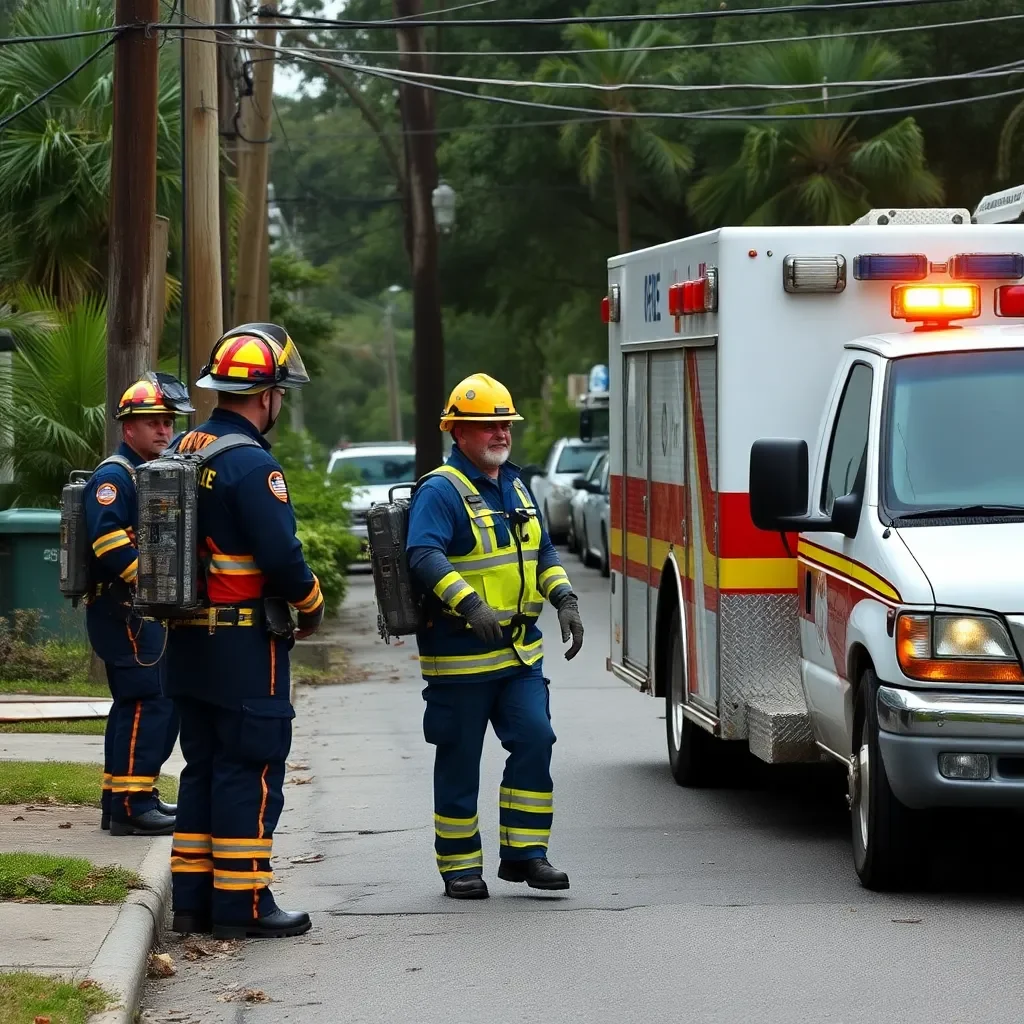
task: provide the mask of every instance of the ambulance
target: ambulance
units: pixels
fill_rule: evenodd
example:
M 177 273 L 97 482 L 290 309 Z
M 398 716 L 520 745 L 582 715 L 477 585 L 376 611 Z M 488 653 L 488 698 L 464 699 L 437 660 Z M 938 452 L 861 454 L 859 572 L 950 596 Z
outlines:
M 898 889 L 921 867 L 920 818 L 929 809 L 1024 806 L 1024 225 L 973 223 L 969 210 L 874 210 L 848 227 L 729 227 L 611 258 L 602 313 L 609 330 L 611 587 L 611 673 L 665 703 L 668 759 L 677 783 L 694 787 L 715 779 L 731 744 L 743 744 L 764 763 L 840 763 L 847 771 L 854 869 L 869 889 Z

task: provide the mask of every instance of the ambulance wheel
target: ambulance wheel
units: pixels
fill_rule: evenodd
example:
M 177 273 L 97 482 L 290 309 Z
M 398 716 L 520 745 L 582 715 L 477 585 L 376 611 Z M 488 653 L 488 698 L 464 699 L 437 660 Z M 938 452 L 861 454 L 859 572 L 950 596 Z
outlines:
M 667 657 L 666 702 L 666 735 L 670 767 L 674 780 L 682 787 L 698 787 L 706 784 L 712 772 L 715 753 L 715 739 L 683 714 L 687 686 L 684 649 L 680 619 L 677 610 L 672 626 Z
M 869 669 L 862 675 L 854 728 L 854 748 L 849 770 L 849 789 L 854 865 L 861 882 L 868 889 L 879 891 L 898 891 L 905 886 L 914 856 L 914 836 L 919 814 L 901 803 L 891 789 L 880 750 L 876 705 L 878 681 L 874 671 Z

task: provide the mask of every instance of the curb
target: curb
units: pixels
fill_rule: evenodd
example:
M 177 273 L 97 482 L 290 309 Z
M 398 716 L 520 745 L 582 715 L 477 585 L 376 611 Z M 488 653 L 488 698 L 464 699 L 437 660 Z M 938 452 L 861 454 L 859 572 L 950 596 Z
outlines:
M 145 887 L 129 894 L 90 967 L 87 976 L 118 1001 L 115 1007 L 90 1018 L 90 1024 L 130 1024 L 134 1021 L 147 973 L 149 952 L 162 931 L 164 919 L 170 901 L 171 883 L 169 866 L 171 837 L 152 839 L 152 844 L 138 872 Z

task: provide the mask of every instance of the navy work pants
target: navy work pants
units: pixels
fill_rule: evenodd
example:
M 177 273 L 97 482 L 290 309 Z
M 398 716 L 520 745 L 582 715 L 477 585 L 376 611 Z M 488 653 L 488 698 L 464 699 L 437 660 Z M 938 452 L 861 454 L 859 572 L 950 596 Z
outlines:
M 483 859 L 477 812 L 480 759 L 488 721 L 508 754 L 499 795 L 499 857 L 510 861 L 546 857 L 553 815 L 553 788 L 550 773 L 551 750 L 556 738 L 551 725 L 547 683 L 538 664 L 504 680 L 431 683 L 422 691 L 426 704 L 423 725 L 425 739 L 436 747 L 434 773 L 435 851 L 438 868 L 444 877 L 482 873 Z
M 181 776 L 171 864 L 174 911 L 209 916 L 218 924 L 244 923 L 272 912 L 277 907 L 270 890 L 272 838 L 283 807 L 283 784 L 292 731 L 293 708 L 289 700 L 276 697 L 249 698 L 233 709 L 188 696 L 174 697 L 180 717 L 180 742 L 186 765 Z
M 178 724 L 173 702 L 164 695 L 166 660 L 162 657 L 163 627 L 154 622 L 125 623 L 102 616 L 97 612 L 89 618 L 90 639 L 99 657 L 104 660 L 108 685 L 113 701 L 106 724 L 104 750 L 104 774 L 101 804 L 103 813 L 122 823 L 155 808 L 158 802 L 154 791 L 161 769 L 173 750 L 177 738 Z

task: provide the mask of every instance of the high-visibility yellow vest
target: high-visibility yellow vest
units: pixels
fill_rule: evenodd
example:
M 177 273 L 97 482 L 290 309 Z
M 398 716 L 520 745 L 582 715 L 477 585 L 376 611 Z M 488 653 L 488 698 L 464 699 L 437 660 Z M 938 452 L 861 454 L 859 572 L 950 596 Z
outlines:
M 447 614 L 454 615 L 458 605 L 472 590 L 496 612 L 505 627 L 518 615 L 533 623 L 543 610 L 544 597 L 538 584 L 538 563 L 542 530 L 527 488 L 518 477 L 512 482 L 524 509 L 535 512 L 524 523 L 506 522 L 508 541 L 500 545 L 495 525 L 505 514 L 490 508 L 478 490 L 463 473 L 447 464 L 433 471 L 432 475 L 444 475 L 459 493 L 468 514 L 474 541 L 473 549 L 466 555 L 447 555 L 456 572 L 438 582 L 434 592 L 441 600 Z M 451 657 L 430 657 L 421 659 L 426 673 L 428 662 L 438 674 L 451 675 L 490 672 L 516 664 L 533 665 L 543 657 L 542 639 L 526 644 L 527 626 L 520 624 L 512 633 L 512 647 L 485 654 L 470 654 Z

